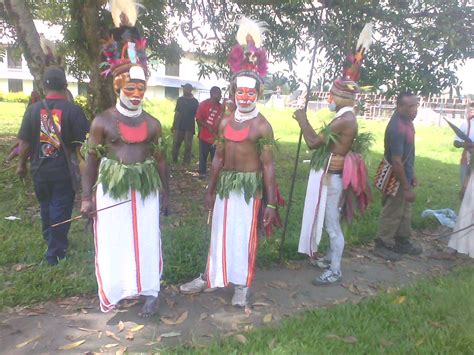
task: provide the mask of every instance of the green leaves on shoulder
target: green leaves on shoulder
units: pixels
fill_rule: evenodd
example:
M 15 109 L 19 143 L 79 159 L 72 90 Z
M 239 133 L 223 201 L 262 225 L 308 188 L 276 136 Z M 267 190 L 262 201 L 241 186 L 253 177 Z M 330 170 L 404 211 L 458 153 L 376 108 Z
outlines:
M 330 145 L 337 142 L 340 136 L 332 131 L 329 125 L 324 124 L 320 131 L 320 135 L 322 135 L 324 140 L 324 145 L 318 149 L 314 151 L 311 161 L 310 165 L 311 169 L 318 170 L 326 167 L 328 163 L 330 155 Z
M 81 145 L 80 152 L 84 159 L 87 159 L 88 154 L 92 152 L 92 153 L 96 155 L 99 160 L 107 156 L 108 150 L 106 145 L 100 144 L 94 145 L 89 143 L 88 135 L 86 139 L 84 142 L 79 142 Z
M 257 147 L 257 151 L 258 151 L 260 155 L 263 151 L 265 147 L 269 147 L 271 148 L 275 147 L 277 151 L 278 149 L 279 151 L 279 146 L 277 140 L 276 140 L 272 138 L 261 137 L 263 138 L 259 138 L 256 142 Z
M 358 133 L 356 137 L 353 142 L 351 150 L 355 153 L 358 153 L 362 155 L 362 156 L 366 156 L 375 140 L 374 135 L 370 132 L 364 132 L 362 133 Z

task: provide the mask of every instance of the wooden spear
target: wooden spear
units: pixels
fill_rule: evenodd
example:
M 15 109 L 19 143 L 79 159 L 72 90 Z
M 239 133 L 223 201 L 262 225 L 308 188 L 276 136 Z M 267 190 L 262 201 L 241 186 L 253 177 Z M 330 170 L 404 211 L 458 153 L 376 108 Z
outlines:
M 79 219 L 84 218 L 82 217 L 84 216 L 80 215 L 64 221 L 51 225 L 50 228 L 53 228 Z M 109 209 L 126 203 L 131 202 L 131 200 L 127 200 L 116 204 L 109 206 L 103 208 L 92 212 L 93 214 Z
M 295 182 L 299 159 L 302 140 L 303 132 L 300 128 L 300 131 L 295 161 L 293 171 L 290 189 L 288 201 L 284 223 L 284 227 L 279 252 L 279 260 L 283 259 L 282 258 L 288 224 L 289 215 L 292 202 L 293 195 Z M 314 47 L 312 55 L 312 60 L 310 72 L 309 79 L 307 86 L 307 94 L 304 107 L 305 112 L 307 112 L 308 103 L 311 91 L 311 87 L 316 58 L 319 37 L 320 37 L 321 28 L 322 12 L 319 22 L 315 31 L 314 42 Z

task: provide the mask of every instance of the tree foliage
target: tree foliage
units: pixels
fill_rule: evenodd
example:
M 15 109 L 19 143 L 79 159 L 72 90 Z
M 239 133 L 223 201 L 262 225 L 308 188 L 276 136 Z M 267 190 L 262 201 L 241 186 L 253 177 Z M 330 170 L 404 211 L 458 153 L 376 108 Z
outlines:
M 255 1 L 199 0 L 171 1 L 171 7 L 180 20 L 179 27 L 187 37 L 199 47 L 198 53 L 204 57 L 212 53 L 217 59 L 217 66 L 201 65 L 203 76 L 212 71 L 225 72 L 225 59 L 230 47 L 235 43 L 236 19 L 242 14 L 267 22 L 268 28 L 266 46 L 274 59 L 288 61 L 291 71 L 302 54 L 310 52 L 314 44 L 316 28 L 321 25 L 321 35 L 318 39 L 319 57 L 323 59 L 317 70 L 324 73 L 325 80 L 331 80 L 341 72 L 343 60 L 357 40 L 358 35 L 366 22 L 373 21 L 376 41 L 369 52 L 362 71 L 361 84 L 377 86 L 387 85 L 389 94 L 393 94 L 402 89 L 408 89 L 421 94 L 436 94 L 459 83 L 455 75 L 456 66 L 472 54 L 472 9 L 466 0 L 328 0 L 319 3 L 312 1 Z M 207 35 L 194 24 L 200 15 L 213 32 L 212 36 Z

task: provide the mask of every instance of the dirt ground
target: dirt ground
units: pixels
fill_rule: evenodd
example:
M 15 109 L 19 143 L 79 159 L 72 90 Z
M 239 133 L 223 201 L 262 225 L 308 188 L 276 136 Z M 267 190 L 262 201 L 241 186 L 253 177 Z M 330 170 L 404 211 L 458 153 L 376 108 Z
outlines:
M 177 286 L 165 286 L 160 293 L 160 313 L 147 321 L 137 316 L 141 306 L 135 300 L 123 310 L 106 313 L 99 312 L 97 298 L 84 298 L 74 297 L 29 307 L 17 307 L 0 314 L 0 334 L 1 352 L 10 354 L 43 353 L 56 353 L 69 350 L 77 353 L 98 352 L 151 351 L 181 343 L 204 344 L 219 336 L 236 336 L 254 328 L 267 325 L 308 309 L 330 306 L 346 302 L 358 302 L 364 298 L 376 295 L 380 292 L 390 292 L 417 279 L 449 272 L 452 268 L 473 263 L 472 259 L 461 257 L 448 260 L 440 260 L 431 258 L 447 241 L 437 241 L 434 237 L 420 234 L 416 237 L 424 246 L 424 253 L 418 257 L 405 256 L 402 261 L 394 263 L 387 262 L 370 253 L 371 246 L 347 250 L 342 264 L 343 280 L 339 285 L 315 287 L 310 282 L 320 271 L 305 261 L 293 262 L 267 269 L 257 270 L 250 297 L 250 306 L 247 310 L 230 306 L 233 289 L 220 289 L 215 292 L 196 295 L 180 295 Z

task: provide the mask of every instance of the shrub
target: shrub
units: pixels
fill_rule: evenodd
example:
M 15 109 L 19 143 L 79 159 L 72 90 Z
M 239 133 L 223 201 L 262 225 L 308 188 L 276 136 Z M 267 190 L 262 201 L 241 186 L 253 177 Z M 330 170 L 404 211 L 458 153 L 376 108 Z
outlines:
M 7 92 L 9 93 L 0 92 L 0 101 L 7 102 L 16 102 L 23 103 L 27 104 L 29 100 L 29 95 L 26 94 L 22 92 Z

